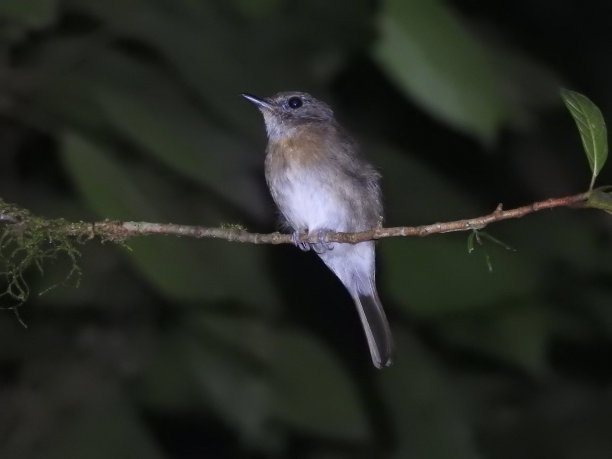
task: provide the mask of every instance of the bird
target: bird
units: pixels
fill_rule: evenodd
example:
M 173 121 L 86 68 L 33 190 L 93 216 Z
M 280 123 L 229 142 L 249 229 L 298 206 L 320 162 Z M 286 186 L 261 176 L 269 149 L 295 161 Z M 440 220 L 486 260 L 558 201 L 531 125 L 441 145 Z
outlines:
M 301 243 L 300 235 L 306 233 L 321 241 L 327 232 L 360 232 L 382 227 L 383 207 L 379 172 L 362 158 L 354 141 L 336 121 L 333 111 L 327 104 L 304 92 L 281 92 L 263 99 L 247 93 L 240 94 L 256 106 L 263 115 L 268 141 L 265 160 L 265 177 L 272 197 L 287 225 L 293 230 L 292 237 L 295 245 L 305 251 L 312 249 L 343 284 L 353 299 L 363 327 L 374 367 L 380 369 L 392 365 L 394 348 L 389 324 L 377 292 L 375 274 L 375 241 L 365 241 L 354 244 L 333 242 Z

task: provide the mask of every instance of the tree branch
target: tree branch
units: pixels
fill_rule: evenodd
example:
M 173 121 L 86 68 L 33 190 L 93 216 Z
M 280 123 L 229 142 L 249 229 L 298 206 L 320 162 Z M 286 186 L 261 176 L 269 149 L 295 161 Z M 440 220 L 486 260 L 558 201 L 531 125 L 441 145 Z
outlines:
M 83 239 L 100 238 L 104 241 L 112 241 L 121 242 L 133 237 L 155 235 L 178 236 L 196 238 L 215 238 L 235 242 L 259 244 L 288 244 L 294 242 L 292 235 L 276 232 L 268 234 L 251 233 L 238 227 L 225 227 L 215 228 L 167 223 L 105 221 L 95 222 L 67 222 L 63 220 L 45 220 L 38 218 L 38 228 L 48 221 L 48 227 L 67 236 Z M 560 207 L 586 208 L 589 192 L 536 202 L 529 205 L 504 211 L 500 203 L 492 213 L 478 217 L 411 227 L 407 226 L 375 229 L 356 233 L 342 233 L 328 232 L 319 240 L 318 235 L 301 234 L 298 241 L 307 243 L 330 242 L 358 243 L 362 241 L 395 237 L 418 236 L 427 236 L 432 234 L 483 229 L 490 224 L 504 220 L 520 218 L 526 215 L 548 209 Z M 27 229 L 30 213 L 11 205 L 3 205 L 0 209 L 0 224 L 7 226 L 14 226 L 22 230 Z

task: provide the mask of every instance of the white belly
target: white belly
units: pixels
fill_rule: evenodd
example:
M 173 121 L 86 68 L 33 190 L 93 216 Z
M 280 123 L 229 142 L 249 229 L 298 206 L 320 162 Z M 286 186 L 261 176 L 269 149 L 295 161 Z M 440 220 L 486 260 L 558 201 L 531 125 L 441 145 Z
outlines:
M 294 230 L 302 231 L 307 230 L 311 232 L 323 229 L 338 231 L 348 231 L 347 224 L 349 217 L 348 203 L 341 199 L 341 195 L 330 183 L 323 183 L 310 177 L 303 173 L 299 178 L 288 175 L 282 190 L 275 190 L 275 199 L 280 210 Z

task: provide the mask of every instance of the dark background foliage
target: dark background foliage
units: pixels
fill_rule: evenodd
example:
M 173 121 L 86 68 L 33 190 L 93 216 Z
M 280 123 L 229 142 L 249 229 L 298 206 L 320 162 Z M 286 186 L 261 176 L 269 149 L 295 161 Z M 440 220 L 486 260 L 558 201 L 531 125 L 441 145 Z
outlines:
M 80 287 L 62 284 L 70 262 L 60 259 L 28 274 L 32 298 L 18 311 L 29 327 L 24 329 L 9 310 L 0 315 L 0 458 L 112 458 L 273 457 L 311 458 L 382 457 L 443 458 L 608 458 L 612 456 L 612 246 L 610 217 L 595 211 L 558 210 L 492 226 L 487 231 L 517 250 L 510 251 L 489 242 L 468 256 L 465 233 L 380 241 L 379 286 L 397 341 L 397 365 L 381 372 L 372 369 L 356 313 L 345 290 L 315 257 L 290 247 L 238 245 L 219 241 L 148 238 L 130 241 L 129 248 L 91 242 L 82 247 Z M 501 201 L 507 207 L 586 190 L 590 176 L 575 126 L 557 94 L 562 85 L 587 94 L 609 118 L 612 111 L 610 2 L 532 1 L 495 2 L 267 0 L 263 1 L 129 0 L 3 0 L 0 6 L 0 196 L 47 217 L 165 221 L 204 225 L 239 224 L 255 232 L 274 230 L 275 212 L 263 179 L 264 128 L 259 113 L 237 95 L 244 91 L 267 96 L 281 90 L 305 90 L 329 102 L 383 176 L 389 226 L 430 223 L 488 213 Z M 611 173 L 604 169 L 599 183 L 610 183 Z

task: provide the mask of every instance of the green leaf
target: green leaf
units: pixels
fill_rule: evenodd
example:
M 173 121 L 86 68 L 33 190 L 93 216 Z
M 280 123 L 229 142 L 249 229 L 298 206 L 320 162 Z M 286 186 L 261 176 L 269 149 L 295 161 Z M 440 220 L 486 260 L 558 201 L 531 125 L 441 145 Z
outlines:
M 57 0 L 2 0 L 0 3 L 0 22 L 9 21 L 15 22 L 23 25 L 29 28 L 41 28 L 50 25 L 56 20 L 57 14 Z
M 38 324 L 40 329 L 28 337 L 29 358 L 24 359 L 24 375 L 20 383 L 10 386 L 12 403 L 3 407 L 2 419 L 3 431 L 10 418 L 19 418 L 19 422 L 13 423 L 10 435 L 4 435 L 1 448 L 2 458 L 37 459 L 42 456 L 46 459 L 74 459 L 135 458 L 162 459 L 166 457 L 153 433 L 145 424 L 142 414 L 134 406 L 125 392 L 119 376 L 101 368 L 99 359 L 80 359 L 71 354 L 70 348 L 60 344 L 62 335 L 67 334 Z M 50 342 L 57 344 L 52 348 L 63 355 L 63 359 L 55 359 L 52 355 Z M 23 389 L 34 384 L 38 385 L 36 391 L 27 391 Z M 31 358 L 33 349 L 40 353 L 38 358 Z M 136 345 L 138 338 L 133 337 L 132 345 Z
M 130 240 L 128 245 L 133 249 L 129 254 L 129 259 L 154 286 L 171 298 L 192 301 L 213 301 L 237 299 L 248 305 L 256 305 L 266 311 L 273 309 L 278 302 L 276 291 L 265 268 L 265 249 L 252 245 L 229 244 L 221 241 L 184 239 L 159 237 L 144 237 Z M 185 215 L 191 210 L 182 196 L 173 196 L 173 191 L 162 180 L 146 175 L 146 167 L 130 168 L 101 147 L 76 135 L 66 135 L 64 142 L 63 154 L 66 166 L 82 195 L 91 208 L 104 218 L 125 220 L 148 219 L 163 221 L 166 214 L 164 207 L 183 208 Z M 225 216 L 209 206 L 202 196 L 199 200 L 199 208 L 208 219 L 216 224 L 225 220 Z
M 130 0 L 128 8 L 125 1 L 110 0 L 105 2 L 78 2 L 77 7 L 102 19 L 119 33 L 145 43 L 163 54 L 173 66 L 173 72 L 177 71 L 184 75 L 187 83 L 213 110 L 217 117 L 221 116 L 228 120 L 252 121 L 247 117 L 248 111 L 238 94 L 248 89 L 243 75 L 249 71 L 249 85 L 255 84 L 260 78 L 259 65 L 250 67 L 245 64 L 250 48 L 243 45 L 247 40 L 252 44 L 254 39 L 245 25 L 232 20 L 213 2 L 163 2 L 163 6 L 143 0 Z
M 304 33 L 309 40 L 319 38 L 323 32 L 321 18 L 317 16 L 316 27 L 309 27 L 303 32 L 299 21 L 285 21 L 284 11 L 264 20 L 251 22 L 237 19 L 225 6 L 214 2 L 190 1 L 153 3 L 143 0 L 131 0 L 127 8 L 125 0 L 111 0 L 103 2 L 76 2 L 75 7 L 99 18 L 119 34 L 141 42 L 161 53 L 171 66 L 170 73 L 183 80 L 183 85 L 189 88 L 191 99 L 199 99 L 213 113 L 215 118 L 243 133 L 263 134 L 262 120 L 254 121 L 258 115 L 238 94 L 245 91 L 269 95 L 283 88 L 312 86 L 314 78 L 320 76 L 320 68 L 329 70 L 329 62 L 316 66 L 316 75 L 313 70 L 314 55 L 330 53 L 330 42 L 324 43 L 313 51 L 303 46 Z M 338 31 L 337 21 L 330 21 L 326 30 Z M 344 18 L 342 31 L 346 30 L 348 18 Z M 350 34 L 349 37 L 359 37 L 363 34 Z M 248 81 L 243 77 L 249 75 Z
M 477 215 L 482 210 L 466 192 L 430 167 L 411 155 L 379 142 L 374 142 L 364 146 L 364 152 L 372 152 L 371 158 L 383 175 L 383 185 L 385 193 L 385 206 L 387 225 L 392 226 L 406 225 L 409 221 L 418 224 L 463 218 L 467 215 Z M 426 196 L 426 199 L 406 199 L 407 186 L 410 193 L 416 196 Z M 435 202 L 435 207 L 430 203 Z
M 45 457 L 51 459 L 77 459 L 85 457 L 93 459 L 102 459 L 110 457 L 119 458 L 142 457 L 154 459 L 162 459 L 166 457 L 154 437 L 143 421 L 141 414 L 137 412 L 127 399 L 123 398 L 116 400 L 101 399 L 99 393 L 96 397 L 98 402 L 95 406 L 73 403 L 63 409 L 71 411 L 71 415 L 66 417 L 72 422 L 61 424 L 51 439 L 49 445 L 44 445 Z M 67 390 L 63 387 L 57 390 Z
M 370 435 L 369 428 L 363 405 L 356 388 L 355 382 L 343 368 L 340 362 L 336 359 L 317 341 L 311 336 L 293 330 L 276 334 L 276 348 L 273 355 L 273 385 L 277 400 L 275 406 L 277 419 L 307 432 L 354 441 L 367 439 Z
M 444 372 L 440 365 L 436 364 L 435 358 L 411 335 L 397 330 L 395 334 L 398 358 L 394 366 L 383 371 L 378 379 L 382 387 L 382 393 L 386 407 L 392 418 L 391 428 L 395 429 L 394 437 L 398 443 L 392 458 L 434 458 L 477 459 L 481 457 L 477 452 L 470 426 L 469 412 L 462 404 L 458 395 L 459 385 L 454 386 L 452 376 Z
M 135 383 L 136 385 L 135 396 L 139 402 L 145 404 L 148 409 L 166 411 L 187 411 L 194 408 L 194 403 L 200 390 L 200 385 L 195 383 L 190 364 L 191 350 L 188 345 L 183 329 L 178 329 L 155 338 L 155 346 L 152 350 L 151 356 L 138 376 Z
M 508 115 L 509 107 L 502 96 L 497 75 L 482 45 L 474 39 L 454 14 L 440 0 L 387 0 L 379 18 L 381 36 L 374 49 L 374 56 L 384 70 L 398 87 L 434 116 L 456 128 L 487 142 L 491 141 Z
M 192 325 L 199 328 L 203 341 L 222 344 L 232 350 L 223 355 L 211 349 L 199 349 L 198 365 L 200 378 L 206 390 L 213 398 L 212 402 L 231 423 L 241 425 L 241 430 L 254 434 L 263 427 L 262 420 L 279 422 L 312 434 L 352 441 L 365 440 L 370 433 L 366 414 L 354 380 L 343 368 L 341 363 L 314 337 L 295 329 L 277 329 L 262 321 L 237 317 L 224 317 L 207 314 L 190 321 Z M 265 367 L 244 364 L 247 356 L 263 363 Z M 262 385 L 264 375 L 266 384 Z
M 107 51 L 100 53 L 90 69 L 83 71 L 85 80 L 90 82 L 89 96 L 95 98 L 108 123 L 120 134 L 146 154 L 182 175 L 203 185 L 214 192 L 252 218 L 261 218 L 271 209 L 260 186 L 264 179 L 262 171 L 259 182 L 254 172 L 263 165 L 265 143 L 249 145 L 231 130 L 214 121 L 215 117 L 193 102 L 177 83 L 154 67 L 116 53 Z M 126 80 L 125 75 L 132 76 Z
M 481 256 L 467 255 L 465 248 L 465 235 L 450 234 L 439 238 L 402 238 L 389 240 L 379 245 L 380 257 L 383 264 L 383 272 L 380 278 L 383 291 L 398 304 L 409 309 L 411 313 L 429 317 L 454 311 L 486 307 L 492 307 L 501 299 L 532 294 L 537 286 L 537 270 L 523 254 L 515 254 L 494 245 L 487 247 L 487 253 L 496 268 L 491 272 L 487 271 L 487 262 Z
M 85 68 L 83 63 L 95 56 L 96 62 L 100 58 L 107 43 L 103 34 L 90 34 L 61 36 L 51 35 L 41 42 L 37 49 L 36 59 L 27 60 L 21 68 L 20 73 L 38 76 L 32 82 L 32 90 L 35 95 L 22 115 L 25 119 L 34 120 L 42 130 L 52 132 L 61 131 L 67 127 L 84 132 L 100 131 L 105 128 L 106 120 L 92 92 L 92 88 L 102 77 L 100 73 L 84 74 Z
M 124 94 L 117 92 L 106 91 L 100 101 L 114 127 L 146 152 L 187 177 L 197 180 L 217 193 L 229 202 L 240 207 L 244 213 L 250 213 L 252 217 L 265 214 L 266 204 L 263 198 L 264 194 L 258 191 L 252 175 L 256 159 L 259 164 L 263 163 L 263 151 L 257 152 L 234 136 L 216 127 L 208 120 L 178 98 L 174 99 L 161 95 L 156 99 L 139 99 L 132 94 Z
M 63 154 L 65 163 L 84 199 L 97 214 L 109 219 L 130 220 L 143 219 L 147 218 L 157 220 L 161 217 L 153 202 L 149 200 L 145 194 L 139 191 L 127 171 L 122 169 L 115 161 L 111 153 L 80 136 L 75 134 L 68 134 L 64 137 L 63 148 Z M 109 186 L 110 182 L 114 186 Z
M 590 193 L 586 203 L 587 207 L 595 208 L 603 210 L 609 213 L 612 213 L 612 193 L 604 190 L 610 188 L 609 186 L 604 189 L 595 189 Z
M 468 237 L 468 250 L 470 239 L 468 235 L 449 234 L 431 238 L 402 238 L 380 241 L 378 247 L 382 269 L 379 277 L 383 297 L 388 294 L 397 304 L 410 309 L 410 313 L 429 315 L 460 309 L 470 309 L 492 304 L 499 299 L 512 295 L 520 295 L 533 292 L 537 284 L 537 270 L 525 254 L 513 254 L 491 243 L 486 249 L 496 270 L 492 273 L 488 273 L 486 262 L 480 254 L 469 256 L 466 252 L 464 238 Z M 370 146 L 366 151 L 376 151 L 376 160 L 383 175 L 383 183 L 386 193 L 387 226 L 396 226 L 412 222 L 417 224 L 463 218 L 467 215 L 478 215 L 483 212 L 463 190 L 444 180 L 414 158 L 379 144 Z M 406 202 L 406 182 L 412 196 L 427 196 L 427 199 L 416 199 Z M 471 239 L 471 247 L 475 249 L 475 234 Z
M 267 323 L 237 316 L 221 316 L 199 310 L 185 316 L 182 321 L 157 341 L 157 346 L 154 350 L 152 362 L 141 379 L 137 391 L 138 398 L 150 408 L 172 411 L 180 410 L 213 412 L 225 424 L 237 432 L 239 439 L 250 447 L 265 450 L 274 446 L 277 432 L 269 425 L 273 396 L 269 380 L 258 358 L 250 354 L 252 347 L 261 347 L 262 343 L 271 343 L 268 349 L 273 349 L 274 336 Z
M 597 176 L 606 162 L 608 152 L 607 133 L 605 122 L 601 112 L 597 106 L 589 99 L 585 96 L 577 92 L 566 89 L 561 89 L 561 96 L 577 125 L 585 152 L 592 172 L 592 177 L 589 189 L 592 190 Z
M 270 429 L 267 423 L 272 409 L 271 404 L 272 395 L 270 385 L 262 372 L 258 372 L 252 362 L 205 342 L 187 337 L 182 339 L 186 342 L 184 350 L 197 386 L 208 404 L 224 421 L 240 433 L 242 441 L 264 447 L 271 435 Z
M 232 2 L 236 8 L 238 10 L 249 16 L 257 18 L 268 14 L 272 11 L 279 9 L 283 4 L 283 0 L 261 0 L 257 2 L 254 2 L 250 0 L 232 0 Z
M 516 367 L 535 377 L 541 377 L 549 371 L 547 359 L 548 344 L 556 328 L 555 317 L 547 308 L 530 299 L 521 298 L 510 301 L 495 308 L 484 308 L 467 313 L 451 314 L 436 322 L 437 329 L 440 335 L 451 349 L 469 349 Z

